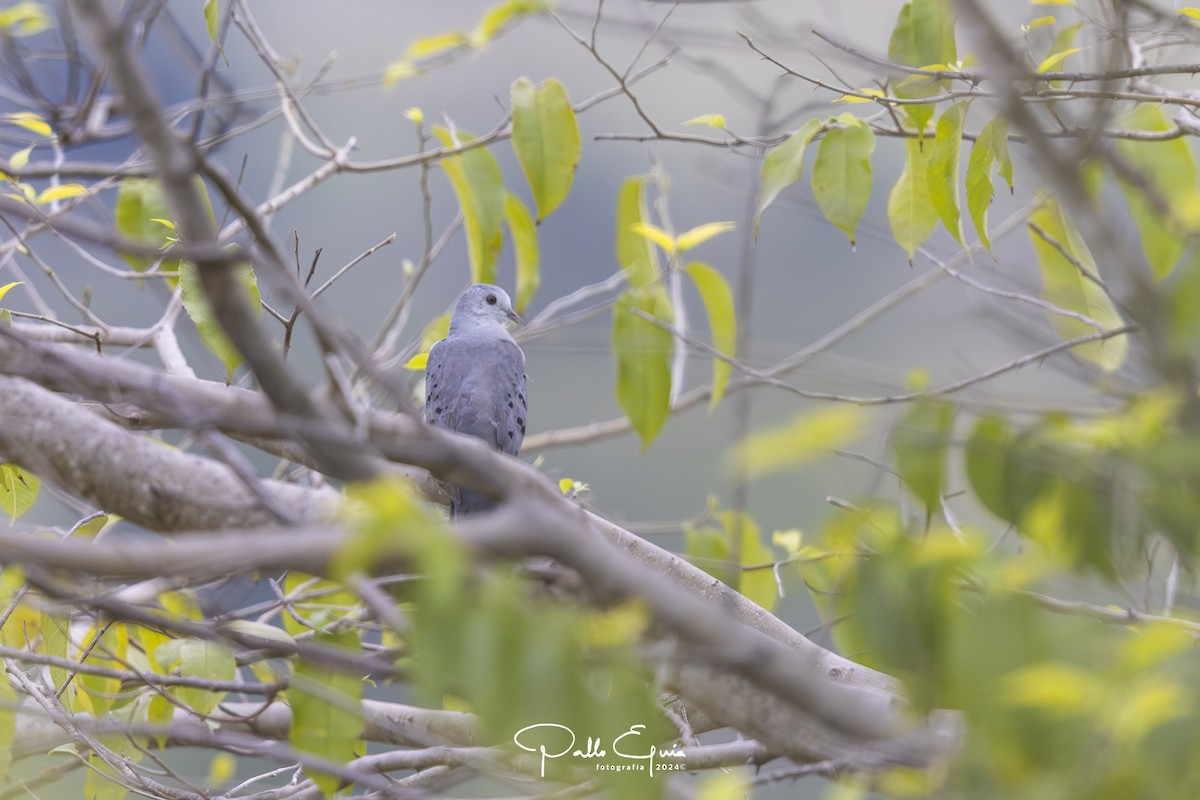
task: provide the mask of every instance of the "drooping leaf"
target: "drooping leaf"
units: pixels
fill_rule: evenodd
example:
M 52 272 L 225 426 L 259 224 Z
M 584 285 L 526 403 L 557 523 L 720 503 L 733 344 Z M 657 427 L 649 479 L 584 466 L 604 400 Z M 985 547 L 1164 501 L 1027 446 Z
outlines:
M 913 0 L 903 6 L 889 41 L 888 55 L 891 62 L 911 67 L 922 68 L 932 65 L 948 65 L 958 61 L 954 30 L 956 19 L 951 0 Z M 917 99 L 935 96 L 942 91 L 944 84 L 924 76 L 897 74 L 892 77 L 897 82 L 893 90 L 896 96 L 905 99 Z M 930 104 L 904 104 L 902 110 L 910 126 L 919 132 L 924 132 L 934 113 L 934 106 Z
M 38 135 L 47 137 L 52 135 L 53 130 L 47 121 L 35 112 L 27 111 L 5 113 L 4 119 L 8 122 L 30 131 Z
M 629 289 L 617 298 L 613 314 L 613 350 L 617 365 L 616 390 L 617 401 L 641 439 L 643 452 L 660 432 L 669 415 L 671 379 L 670 362 L 673 343 L 671 334 L 632 312 L 635 308 L 668 322 L 673 316 L 669 301 L 661 288 L 647 287 L 642 289 Z
M 932 145 L 928 167 L 929 196 L 944 226 L 959 243 L 964 243 L 959 208 L 960 204 L 959 189 L 959 169 L 962 133 L 968 102 L 964 101 L 950 106 L 939 118 L 936 127 L 936 137 Z
M 715 349 L 730 358 L 735 357 L 736 341 L 736 322 L 733 296 L 729 286 L 722 275 L 710 266 L 700 262 L 693 262 L 686 265 L 686 270 L 699 292 L 705 308 Z M 715 408 L 723 397 L 729 380 L 731 364 L 714 356 L 713 363 L 712 392 L 709 405 L 710 412 Z
M 14 464 L 0 464 L 0 509 L 14 522 L 31 508 L 37 500 L 40 488 L 40 481 L 35 475 Z
M 947 458 L 954 412 L 953 406 L 947 402 L 935 400 L 918 400 L 897 421 L 892 443 L 897 472 L 908 489 L 931 511 L 939 508 L 944 490 Z
M 648 241 L 652 242 L 668 254 L 674 254 L 677 250 L 677 240 L 666 231 L 652 224 L 646 223 L 636 223 L 631 226 L 631 230 L 635 233 L 646 238 Z
M 556 80 L 550 79 L 535 87 L 528 78 L 521 77 L 512 84 L 510 93 L 512 106 L 512 144 L 530 185 L 537 209 L 539 223 L 560 205 L 569 192 L 581 154 L 581 140 L 575 114 L 563 85 Z
M 216 318 L 200 281 L 199 268 L 190 262 L 181 262 L 179 266 L 179 278 L 181 286 L 181 298 L 185 311 L 196 326 L 202 343 L 219 359 L 226 369 L 226 381 L 231 380 L 234 372 L 242 362 L 242 355 L 225 333 Z M 246 299 L 255 317 L 261 316 L 261 302 L 255 274 L 251 265 L 247 262 L 235 267 L 237 278 L 246 295 Z
M 907 159 L 901 174 L 889 195 L 887 212 L 891 229 L 896 242 L 905 250 L 911 263 L 915 251 L 932 233 L 938 221 L 938 214 L 930 198 L 928 178 L 930 146 L 916 139 L 907 139 L 906 144 Z
M 494 283 L 496 278 L 496 260 L 502 244 L 505 200 L 505 191 L 499 165 L 495 158 L 486 148 L 476 147 L 446 158 L 440 162 L 451 184 L 462 211 L 473 283 Z M 459 130 L 456 135 L 441 127 L 435 127 L 432 131 L 444 147 L 450 149 L 471 141 L 473 137 Z
M 211 41 L 215 44 L 218 40 L 218 28 L 220 12 L 220 0 L 205 0 L 203 12 L 205 18 L 207 31 Z
M 1029 221 L 1042 230 L 1053 242 L 1049 241 L 1030 227 L 1030 236 L 1042 273 L 1042 298 L 1053 305 L 1081 314 L 1108 328 L 1120 327 L 1123 321 L 1113 302 L 1097 283 L 1083 273 L 1097 276 L 1096 263 L 1080 235 L 1054 199 L 1046 196 Z M 1083 344 L 1072 349 L 1073 353 L 1108 371 L 1116 370 L 1125 360 L 1129 342 L 1124 335 Z M 1057 314 L 1048 314 L 1060 337 L 1065 340 L 1097 332 L 1094 327 L 1080 320 Z
M 1007 162 L 1007 120 L 1002 117 L 995 117 L 984 125 L 971 150 L 966 175 L 966 190 L 968 210 L 981 242 L 991 252 L 987 226 L 987 211 L 994 197 L 994 189 L 991 178 L 992 171 L 1002 154 Z M 1009 165 L 1009 175 L 1011 178 L 1011 161 Z
M 619 190 L 616 212 L 615 250 L 619 267 L 626 271 L 630 286 L 636 290 L 644 287 L 658 279 L 660 269 L 657 252 L 646 237 L 636 232 L 635 226 L 646 223 L 647 219 L 644 195 L 645 176 L 635 176 L 626 179 Z
M 364 727 L 364 716 L 361 705 L 364 682 L 355 674 L 301 659 L 296 663 L 288 696 L 293 716 L 288 740 L 295 749 L 340 764 L 345 764 L 355 757 L 355 749 Z M 356 631 L 349 629 L 338 633 L 316 632 L 314 643 L 357 653 L 360 645 Z M 305 771 L 326 796 L 332 796 L 340 783 L 340 778 L 317 771 Z
M 812 187 L 817 204 L 828 221 L 847 234 L 853 247 L 855 243 L 854 233 L 857 223 L 865 211 L 870 194 L 872 181 L 870 158 L 875 146 L 874 135 L 867 123 L 850 114 L 842 114 L 837 118 L 838 126 L 829 130 L 819 143 L 817 157 L 813 170 Z
M 540 286 L 539 249 L 536 227 L 528 210 L 522 201 L 515 195 L 507 193 L 505 205 L 505 217 L 513 245 L 516 269 L 516 285 L 515 310 L 522 314 Z
M 23 285 L 24 282 L 20 281 L 14 281 L 16 282 L 11 282 L 0 287 L 0 300 L 3 300 L 4 296 L 13 288 L 20 285 Z
M 812 119 L 789 136 L 782 144 L 770 151 L 764 160 L 761 172 L 759 197 L 755 217 L 755 230 L 756 236 L 762 214 L 771 204 L 782 190 L 797 181 L 802 173 L 804 155 L 808 145 L 822 126 L 820 120 Z
M 868 413 L 856 405 L 834 405 L 829 407 L 803 414 L 784 426 L 755 433 L 746 438 L 732 454 L 731 464 L 751 479 L 766 476 L 828 454 L 831 450 L 847 445 L 863 434 Z
M 1188 208 L 1195 209 L 1200 203 L 1195 156 L 1185 137 L 1162 141 L 1140 141 L 1121 139 L 1117 141 L 1118 152 L 1144 180 L 1142 185 L 1121 184 L 1140 235 L 1142 249 L 1155 277 L 1161 281 L 1172 271 L 1182 256 L 1188 236 L 1195 233 L 1197 220 L 1182 219 Z M 1175 128 L 1158 105 L 1145 103 L 1137 105 L 1123 124 L 1126 129 L 1147 131 L 1166 131 Z M 1159 202 L 1152 202 L 1151 195 L 1155 196 Z

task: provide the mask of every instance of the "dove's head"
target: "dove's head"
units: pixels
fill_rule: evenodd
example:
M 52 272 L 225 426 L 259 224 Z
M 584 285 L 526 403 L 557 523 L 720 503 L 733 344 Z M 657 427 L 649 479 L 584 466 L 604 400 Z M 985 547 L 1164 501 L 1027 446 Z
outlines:
M 451 329 L 489 323 L 493 323 L 502 327 L 505 320 L 524 326 L 524 321 L 514 310 L 509 296 L 502 288 L 489 284 L 476 284 L 467 288 L 458 299 L 451 317 Z

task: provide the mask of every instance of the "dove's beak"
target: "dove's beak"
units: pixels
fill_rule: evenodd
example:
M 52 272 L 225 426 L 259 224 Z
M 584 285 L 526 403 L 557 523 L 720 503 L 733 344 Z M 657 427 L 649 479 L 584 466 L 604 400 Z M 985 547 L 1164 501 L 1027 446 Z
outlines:
M 510 311 L 506 312 L 506 317 L 520 327 L 524 327 L 526 324 L 524 319 L 514 311 Z

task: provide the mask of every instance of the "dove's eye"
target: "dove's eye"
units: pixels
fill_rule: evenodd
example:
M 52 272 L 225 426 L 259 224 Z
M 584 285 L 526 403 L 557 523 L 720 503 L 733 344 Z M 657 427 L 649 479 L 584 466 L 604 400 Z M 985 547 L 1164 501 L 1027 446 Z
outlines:
M 497 302 L 497 297 L 493 294 L 489 294 L 486 298 L 487 304 L 491 305 L 495 305 Z

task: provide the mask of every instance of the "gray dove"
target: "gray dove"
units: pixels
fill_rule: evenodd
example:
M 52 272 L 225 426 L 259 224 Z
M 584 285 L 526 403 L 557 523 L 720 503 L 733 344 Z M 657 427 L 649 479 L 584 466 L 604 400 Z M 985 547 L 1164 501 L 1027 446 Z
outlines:
M 426 366 L 426 387 L 425 420 L 434 425 L 477 437 L 507 454 L 518 455 L 526 428 L 526 380 L 524 355 L 503 324 L 508 319 L 522 326 L 525 322 L 514 311 L 509 297 L 503 289 L 489 284 L 476 284 L 467 288 L 457 301 L 451 316 L 448 336 L 431 347 Z M 496 501 L 480 493 L 462 486 L 450 485 L 447 489 L 451 497 L 451 516 L 457 516 L 486 511 L 496 506 Z

